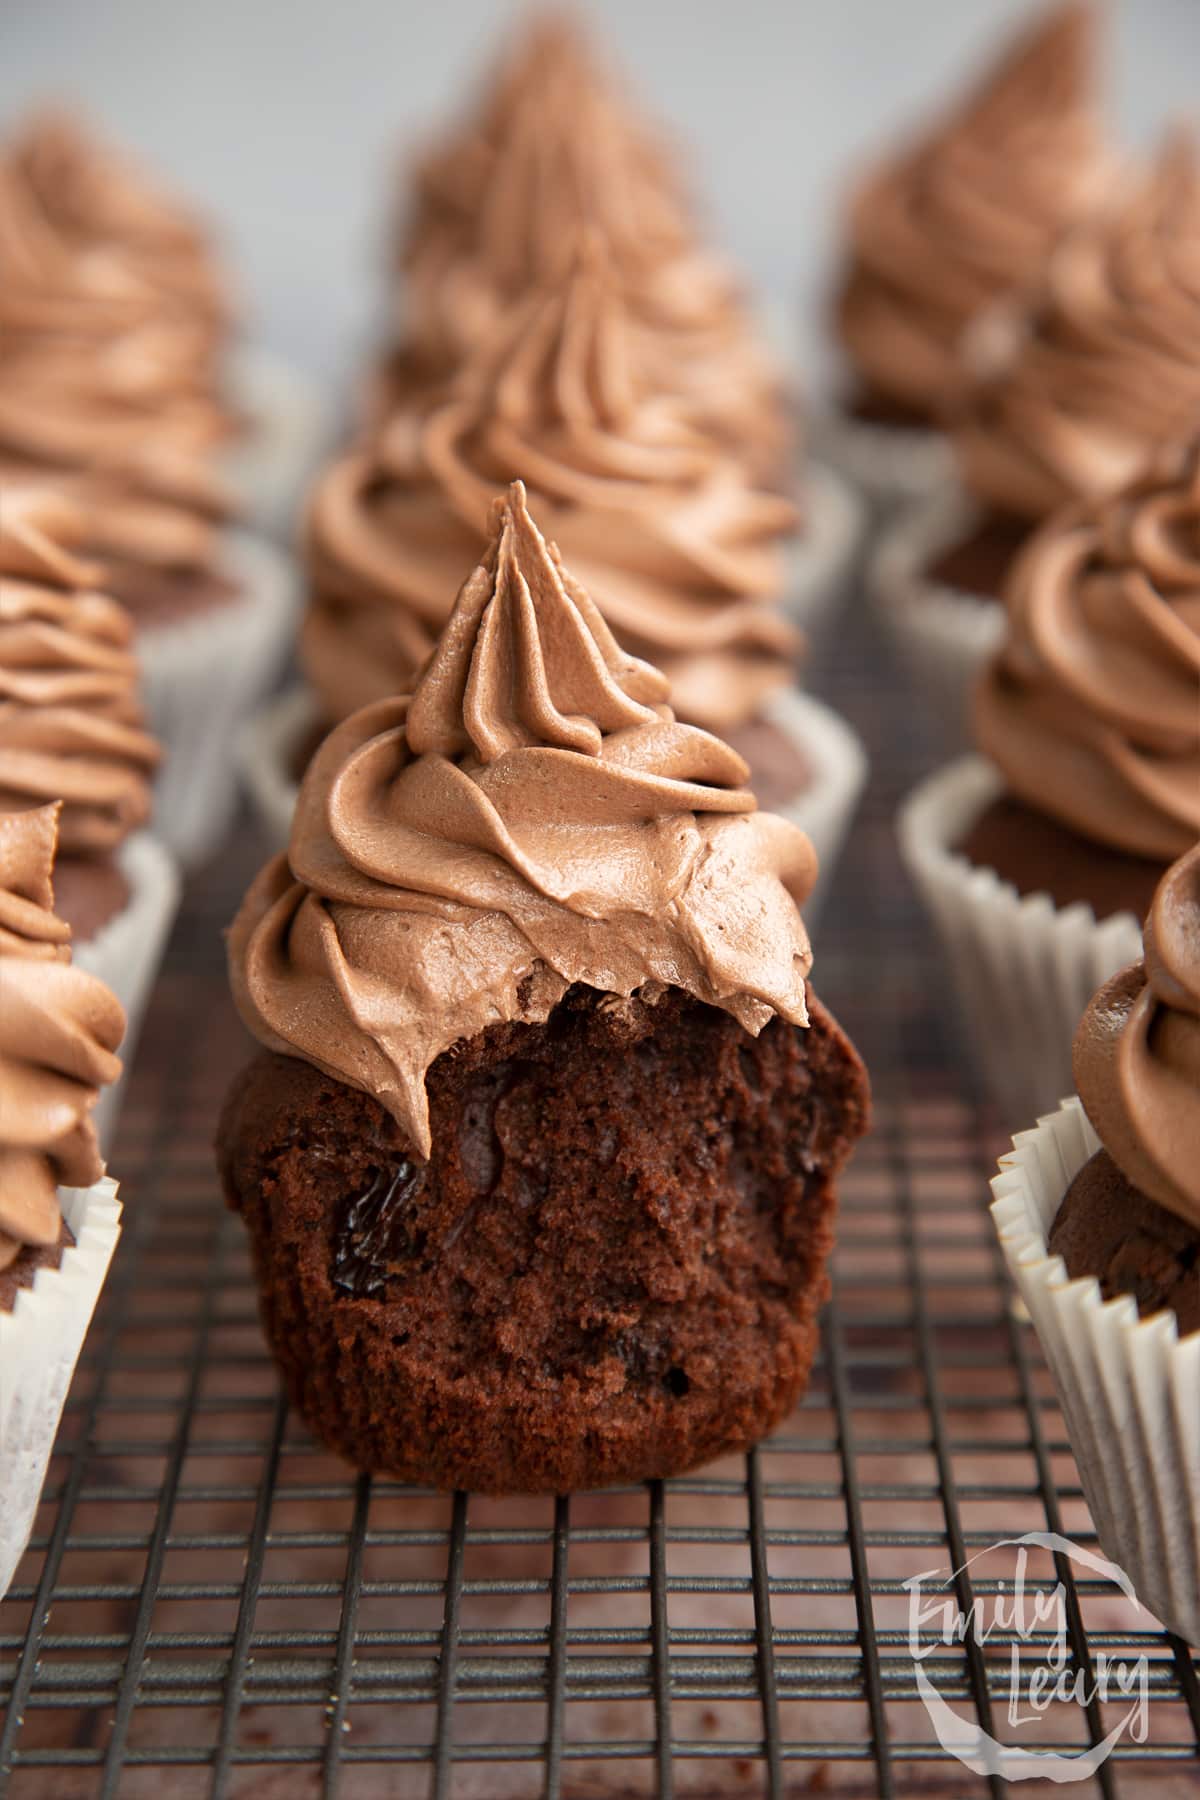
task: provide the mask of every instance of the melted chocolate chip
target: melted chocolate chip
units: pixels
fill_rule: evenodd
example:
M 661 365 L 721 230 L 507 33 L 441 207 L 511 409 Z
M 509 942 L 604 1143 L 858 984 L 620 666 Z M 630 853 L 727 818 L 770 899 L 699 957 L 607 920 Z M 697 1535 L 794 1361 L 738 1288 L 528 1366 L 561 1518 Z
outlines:
M 341 1292 L 356 1297 L 371 1297 L 381 1292 L 390 1277 L 421 1253 L 424 1235 L 416 1226 L 414 1202 L 425 1186 L 427 1168 L 402 1160 L 394 1170 L 378 1170 L 367 1189 L 345 1206 L 335 1249 L 333 1283 Z

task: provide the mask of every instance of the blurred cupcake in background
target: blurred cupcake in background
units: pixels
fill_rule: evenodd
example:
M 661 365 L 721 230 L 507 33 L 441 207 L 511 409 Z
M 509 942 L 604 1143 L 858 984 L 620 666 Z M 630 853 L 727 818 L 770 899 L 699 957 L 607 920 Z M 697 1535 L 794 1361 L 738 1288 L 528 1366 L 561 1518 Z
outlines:
M 1200 168 L 1194 136 L 1178 129 L 1168 137 L 1151 169 L 1128 183 L 1106 213 L 1062 242 L 1047 265 L 1041 288 L 1027 309 L 1002 309 L 980 323 L 968 346 L 973 370 L 950 421 L 963 490 L 951 491 L 897 519 L 876 552 L 870 586 L 911 675 L 932 706 L 960 731 L 972 677 L 1004 631 L 1000 598 L 1008 569 L 1037 524 L 1065 504 L 1110 494 L 1145 469 L 1157 453 L 1190 437 L 1200 416 Z
M 695 422 L 748 462 L 758 480 L 786 487 L 794 480 L 793 406 L 784 373 L 772 358 L 732 269 L 704 245 L 676 160 L 655 128 L 637 112 L 571 11 L 537 14 L 493 71 L 465 124 L 418 163 L 407 224 L 401 233 L 398 260 L 402 280 L 397 337 L 370 387 L 369 414 L 376 421 L 443 388 L 530 290 L 563 277 L 581 227 L 599 234 L 626 296 L 630 329 L 646 334 L 648 352 L 671 359 L 663 381 L 675 387 Z
M 1139 1597 L 1167 1627 L 1192 1644 L 1200 1643 L 1200 1418 L 1195 1402 L 1200 1373 L 1200 842 L 1164 875 L 1147 918 L 1143 958 L 1114 977 L 1092 998 L 1075 1038 L 1074 1067 L 1078 1096 L 1016 1138 L 993 1183 L 993 1220 L 1053 1376 L 1085 1495 L 1103 1551 L 1126 1571 Z
M 311 595 L 299 647 L 316 706 L 307 711 L 308 731 L 326 728 L 369 702 L 410 689 L 453 607 L 456 570 L 474 566 L 489 542 L 493 501 L 512 479 L 524 479 L 544 526 L 627 650 L 664 670 L 682 718 L 721 735 L 747 758 L 759 801 L 801 822 L 830 863 L 863 778 L 862 752 L 848 730 L 829 710 L 791 690 L 801 639 L 781 609 L 796 509 L 781 495 L 753 485 L 743 462 L 699 427 L 677 392 L 656 385 L 661 366 L 641 357 L 642 335 L 630 327 L 628 297 L 599 237 L 588 235 L 564 275 L 541 285 L 515 306 L 445 396 L 425 409 L 398 412 L 370 442 L 332 466 L 315 489 L 307 521 Z M 277 842 L 286 839 L 305 745 L 304 710 L 288 702 L 248 750 L 250 782 L 265 803 Z
M 976 688 L 974 720 L 983 757 L 963 757 L 923 783 L 908 800 L 900 821 L 901 848 L 949 955 L 967 1023 L 988 1079 L 1010 1125 L 1047 1109 L 1070 1089 L 1069 1049 L 1078 1018 L 1096 986 L 1137 957 L 1141 924 L 1165 869 L 1200 838 L 1200 443 L 1194 442 L 1117 496 L 1066 510 L 1040 532 L 1020 555 L 1007 587 L 1007 637 Z
M 73 939 L 77 963 L 113 988 L 128 1017 L 126 1055 L 133 1055 L 140 1020 L 177 906 L 179 882 L 171 857 L 147 828 L 161 749 L 145 726 L 138 690 L 139 672 L 130 617 L 118 603 L 97 590 L 98 571 L 65 546 L 80 529 L 79 513 L 53 492 L 29 490 L 0 483 L 0 811 L 6 814 L 58 803 L 56 891 L 59 914 Z M 102 1121 L 107 1131 L 116 1101 L 107 1095 Z
M 938 488 L 952 466 L 940 424 L 962 381 L 961 348 L 965 330 L 999 298 L 1030 289 L 1062 234 L 1097 207 L 1112 171 L 1100 115 L 1096 66 L 1097 15 L 1092 5 L 1067 4 L 1040 14 L 999 62 L 946 116 L 867 173 L 852 197 L 846 229 L 846 265 L 835 302 L 835 329 L 849 369 L 842 411 L 823 426 L 822 447 L 880 504 L 909 499 Z
M 284 561 L 266 541 L 230 527 L 236 497 L 221 456 L 245 424 L 222 384 L 230 315 L 208 245 L 188 214 L 55 114 L 36 121 L 0 155 L 0 474 L 61 486 L 83 506 L 88 530 L 77 548 L 104 561 L 108 589 L 129 608 L 135 621 L 148 713 L 170 754 L 159 795 L 159 830 L 175 852 L 190 863 L 216 848 L 230 821 L 237 788 L 230 744 L 237 720 L 271 684 L 286 651 L 293 621 L 294 587 Z
M 120 1003 L 99 979 L 71 965 L 70 928 L 54 911 L 53 873 L 59 804 L 0 813 L 0 1205 L 0 1577 L 2 1598 L 28 1542 L 67 1390 L 118 1237 L 120 1212 L 115 1183 L 106 1178 L 93 1116 L 100 1091 L 118 1078 L 124 1021 Z
M 744 465 L 754 484 L 798 498 L 804 521 L 793 551 L 787 601 L 808 632 L 825 622 L 846 589 L 862 535 L 863 511 L 852 487 L 819 462 L 799 463 L 798 406 L 790 375 L 777 360 L 736 272 L 706 244 L 676 156 L 654 125 L 639 114 L 572 12 L 536 15 L 494 70 L 467 121 L 419 162 L 397 254 L 401 283 L 393 342 L 367 383 L 366 421 L 375 428 L 397 410 L 419 409 L 440 397 L 522 301 L 568 274 L 581 230 L 599 238 L 625 301 L 625 329 L 657 386 L 676 395 L 682 415 Z
M 180 454 L 203 448 L 215 452 L 222 476 L 243 515 L 270 531 L 290 522 L 303 482 L 318 452 L 322 423 L 313 391 L 298 373 L 243 338 L 226 271 L 206 222 L 130 157 L 107 141 L 74 108 L 48 104 L 17 128 L 0 155 L 1 262 L 0 319 L 4 349 L 53 356 L 61 352 L 103 355 L 114 393 L 122 391 L 129 407 L 170 408 L 171 430 L 159 443 L 156 464 L 166 460 L 167 443 Z M 137 449 L 131 413 L 129 451 Z

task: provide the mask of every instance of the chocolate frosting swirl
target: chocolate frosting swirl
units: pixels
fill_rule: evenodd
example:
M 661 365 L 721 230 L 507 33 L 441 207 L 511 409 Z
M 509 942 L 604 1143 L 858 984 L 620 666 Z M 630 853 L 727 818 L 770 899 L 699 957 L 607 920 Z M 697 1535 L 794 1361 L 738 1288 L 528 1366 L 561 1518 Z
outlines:
M 563 281 L 581 225 L 602 239 L 626 298 L 631 326 L 645 339 L 644 353 L 661 361 L 664 386 L 677 393 L 685 415 L 747 461 L 763 479 L 784 479 L 794 436 L 784 380 L 754 326 L 738 281 L 698 240 L 690 206 L 670 157 L 601 69 L 576 20 L 555 14 L 536 22 L 494 79 L 474 122 L 418 171 L 417 201 L 401 257 L 405 280 L 400 342 L 385 365 L 368 406 L 375 424 L 400 407 L 423 406 L 439 393 L 480 345 L 495 337 L 510 309 L 535 289 Z
M 1083 1019 L 1073 1047 L 1076 1086 L 1093 1127 L 1128 1180 L 1150 1198 L 1200 1229 L 1200 842 L 1174 864 L 1158 887 L 1144 935 L 1144 963 L 1121 973 L 1098 992 Z
M 1091 5 L 1068 4 L 1040 19 L 946 120 L 869 174 L 853 198 L 849 222 L 850 267 L 836 306 L 839 334 L 858 371 L 873 390 L 931 416 L 961 380 L 959 357 L 963 329 L 998 297 L 1030 287 L 1059 236 L 1097 204 L 1109 166 L 1095 112 L 1095 11 Z
M 1106 213 L 1066 238 L 1050 259 L 1036 302 L 1024 313 L 997 313 L 973 344 L 976 377 L 962 390 L 952 428 L 965 483 L 981 501 L 1004 512 L 1039 519 L 1071 500 L 1099 497 L 1133 479 L 1155 452 L 1190 435 L 1200 414 L 1200 169 L 1194 137 L 1179 129 L 1167 139 L 1152 169 L 1129 187 Z
M 145 172 L 83 126 L 75 115 L 51 106 L 33 114 L 10 142 L 4 161 L 60 249 L 74 252 L 65 270 L 68 280 L 113 308 L 112 325 L 141 324 L 149 308 L 167 302 L 209 333 L 205 351 L 212 353 L 230 322 L 230 310 L 206 229 L 178 198 L 159 189 Z M 65 286 L 57 297 L 67 304 Z
M 122 1068 L 115 1053 L 125 1032 L 124 1014 L 115 997 L 101 981 L 70 965 L 69 930 L 54 914 L 51 880 L 59 806 L 53 805 L 15 814 L 0 813 L 0 1271 L 7 1269 L 25 1247 L 47 1248 L 59 1243 L 62 1227 L 57 1185 L 89 1186 L 104 1172 L 91 1115 L 101 1087 L 116 1080 Z
M 816 864 L 809 840 L 791 824 L 756 811 L 743 760 L 725 743 L 675 720 L 661 673 L 621 652 L 592 601 L 533 523 L 518 481 L 497 511 L 483 561 L 463 587 L 434 657 L 410 697 L 369 705 L 329 736 L 304 778 L 287 856 L 270 863 L 251 889 L 229 935 L 231 978 L 240 1013 L 258 1039 L 375 1095 L 398 1119 L 417 1155 L 431 1151 L 424 1075 L 439 1053 L 497 1021 L 543 1019 L 574 982 L 622 996 L 673 985 L 725 1009 L 755 1034 L 775 1014 L 803 1024 L 810 951 L 792 895 L 810 891 Z
M 710 729 L 727 729 L 753 716 L 767 694 L 789 681 L 796 634 L 772 605 L 784 581 L 783 545 L 796 520 L 790 502 L 752 486 L 740 464 L 690 424 L 639 357 L 622 291 L 596 238 L 581 243 L 569 278 L 517 306 L 499 340 L 466 370 L 449 397 L 425 415 L 399 414 L 373 443 L 335 465 L 313 494 L 308 531 L 314 594 L 300 644 L 306 673 L 333 718 L 405 688 L 430 652 L 452 606 L 457 571 L 478 559 L 489 539 L 493 498 L 512 478 L 527 480 L 547 529 L 625 647 L 666 670 L 681 714 Z
M 145 730 L 137 695 L 138 673 L 130 616 L 114 601 L 93 590 L 98 571 L 63 547 L 62 538 L 87 528 L 63 497 L 0 486 L 0 810 L 10 810 L 63 800 L 60 837 L 63 850 L 90 853 L 111 851 L 150 816 L 152 776 L 161 755 L 157 744 Z
M 238 427 L 220 392 L 219 366 L 229 323 L 208 245 L 183 208 L 163 197 L 108 149 L 55 113 L 35 118 L 0 158 L 0 469 L 84 476 L 100 498 L 101 551 L 159 563 L 187 564 L 211 558 L 215 524 L 230 508 L 214 455 Z
M 1095 842 L 1135 855 L 1171 861 L 1200 837 L 1200 445 L 1199 441 L 1164 458 L 1154 472 L 1113 498 L 1070 510 L 1041 529 L 1017 561 L 1007 590 L 1008 637 L 976 691 L 976 729 L 981 749 L 999 765 L 1011 790 Z

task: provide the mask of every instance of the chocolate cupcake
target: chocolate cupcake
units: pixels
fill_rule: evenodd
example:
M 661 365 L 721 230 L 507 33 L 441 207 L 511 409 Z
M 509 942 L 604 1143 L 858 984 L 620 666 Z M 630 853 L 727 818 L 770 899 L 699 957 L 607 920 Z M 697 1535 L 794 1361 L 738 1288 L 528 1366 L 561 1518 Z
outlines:
M 898 523 L 877 552 L 872 589 L 918 684 L 951 717 L 960 717 L 972 677 L 1003 631 L 1000 602 L 1014 560 L 1039 525 L 1065 505 L 1100 500 L 1137 478 L 1156 457 L 1193 434 L 1200 409 L 1200 293 L 1191 268 L 1200 249 L 1200 170 L 1192 137 L 1181 130 L 1169 138 L 1151 171 L 1132 182 L 1104 214 L 1063 241 L 1051 259 L 1032 305 L 993 315 L 975 334 L 975 372 L 958 397 L 950 426 L 966 496 L 950 494 Z
M 162 829 L 175 852 L 193 861 L 214 845 L 227 826 L 236 791 L 230 740 L 238 718 L 272 681 L 286 648 L 293 592 L 285 567 L 267 544 L 231 527 L 235 501 L 221 462 L 241 423 L 222 386 L 229 318 L 208 246 L 186 210 L 163 198 L 60 116 L 38 119 L 0 155 L 0 474 L 24 481 L 59 484 L 86 509 L 87 536 L 76 548 L 104 561 L 108 590 L 131 610 L 137 630 L 147 705 L 159 736 L 175 754 L 167 764 Z
M 1032 288 L 1062 234 L 1097 207 L 1110 170 L 1097 110 L 1095 9 L 1070 3 L 1039 17 L 981 82 L 940 121 L 868 173 L 853 196 L 847 229 L 847 264 L 835 305 L 836 330 L 853 378 L 843 415 L 829 430 L 836 459 L 882 500 L 928 492 L 948 471 L 941 419 L 963 380 L 961 358 L 963 334 L 996 300 Z
M 271 533 L 291 526 L 296 499 L 325 435 L 321 407 L 309 383 L 279 357 L 245 341 L 214 236 L 190 204 L 103 137 L 75 109 L 43 107 L 15 131 L 0 161 L 0 185 L 8 248 L 0 306 L 5 347 L 36 355 L 56 343 L 84 356 L 89 346 L 104 360 L 110 377 L 107 434 L 116 428 L 114 399 L 118 391 L 129 411 L 126 447 L 143 480 L 155 474 L 139 451 L 133 415 L 153 402 L 156 443 L 174 445 L 169 484 L 200 492 L 211 506 L 221 498 L 211 472 L 189 466 L 200 452 L 214 454 L 240 512 Z M 47 448 L 59 448 L 61 424 L 45 438 Z M 22 439 L 32 430 L 27 414 L 16 421 Z
M 62 803 L 56 883 L 60 910 L 73 935 L 78 961 L 114 989 L 130 1017 L 130 1049 L 176 907 L 179 881 L 169 855 L 146 828 L 151 814 L 151 784 L 160 759 L 159 745 L 144 725 L 132 623 L 125 609 L 97 589 L 98 571 L 65 547 L 63 540 L 79 531 L 78 513 L 59 494 L 0 484 L 0 813 Z
M 742 758 L 718 739 L 674 720 L 663 675 L 619 650 L 597 609 L 532 522 L 516 482 L 412 697 L 372 703 L 333 732 L 306 773 L 289 849 L 252 886 L 230 936 L 231 976 L 241 1015 L 265 1048 L 228 1097 L 217 1146 L 227 1196 L 250 1230 L 266 1329 L 294 1402 L 318 1436 L 358 1465 L 445 1487 L 544 1492 L 671 1473 L 754 1441 L 787 1413 L 809 1372 L 832 1237 L 835 1173 L 866 1122 L 867 1082 L 855 1052 L 806 987 L 811 953 L 793 898 L 814 876 L 812 847 L 792 825 L 755 810 Z
M 115 1184 L 105 1179 L 93 1114 L 101 1088 L 117 1079 L 124 1018 L 117 999 L 98 979 L 70 965 L 69 926 L 54 914 L 52 876 L 60 805 L 13 813 L 0 809 L 0 1191 L 0 1578 L 2 1597 L 28 1540 L 67 1388 L 119 1231 Z
M 747 466 L 755 480 L 789 489 L 794 481 L 792 412 L 785 380 L 757 330 L 739 283 L 727 265 L 704 246 L 674 160 L 658 134 L 635 111 L 572 15 L 556 13 L 534 19 L 494 70 L 465 125 L 429 154 L 417 168 L 410 215 L 397 255 L 403 279 L 399 336 L 370 387 L 367 414 L 373 425 L 437 397 L 531 291 L 562 278 L 581 228 L 601 238 L 628 307 L 628 329 L 644 339 L 644 353 L 660 360 L 663 387 L 676 393 L 688 418 Z
M 1095 996 L 1082 1021 L 1074 1044 L 1075 1083 L 1083 1108 L 1102 1146 L 1072 1180 L 1050 1232 L 1051 1253 L 1061 1255 L 1071 1277 L 1094 1276 L 1105 1299 L 1131 1293 L 1143 1318 L 1167 1308 L 1175 1314 L 1181 1334 L 1200 1329 L 1200 842 L 1163 877 L 1146 923 L 1143 961 L 1116 976 Z
M 992 1083 L 1015 1118 L 1044 1109 L 1069 1088 L 1068 1046 L 1089 993 L 1137 954 L 1140 922 L 1166 866 L 1200 837 L 1200 442 L 1164 458 L 1152 474 L 1108 500 L 1067 510 L 1039 533 L 1017 561 L 1007 592 L 1007 639 L 978 684 L 975 706 L 978 741 L 988 760 L 962 758 L 917 788 L 901 818 L 905 856 L 956 964 L 960 989 Z M 1012 1058 L 1011 1047 L 1036 1022 L 1040 1053 Z
M 861 783 L 864 761 L 855 739 L 829 710 L 790 691 L 801 639 L 780 608 L 795 510 L 783 497 L 755 487 L 740 464 L 693 423 L 639 355 L 625 294 L 598 239 L 583 240 L 567 278 L 530 293 L 444 399 L 422 413 L 400 413 L 371 442 L 335 463 L 314 490 L 307 523 L 312 595 L 300 642 L 301 662 L 327 721 L 410 686 L 447 621 L 459 570 L 479 559 L 490 537 L 493 498 L 512 478 L 527 480 L 540 517 L 626 649 L 664 668 L 684 720 L 723 734 L 748 755 L 756 794 L 816 834 L 821 855 L 832 862 Z M 289 821 L 295 771 L 284 768 L 282 825 Z
M 993 1215 L 1055 1379 L 1084 1489 L 1103 1548 L 1128 1574 L 1142 1600 L 1172 1631 L 1200 1643 L 1200 1417 L 1194 1404 L 1200 1363 L 1200 849 L 1199 842 L 1163 876 L 1147 920 L 1143 961 L 1108 981 L 1088 1006 L 1075 1041 L 1074 1064 L 1079 1096 L 1016 1140 L 994 1183 Z

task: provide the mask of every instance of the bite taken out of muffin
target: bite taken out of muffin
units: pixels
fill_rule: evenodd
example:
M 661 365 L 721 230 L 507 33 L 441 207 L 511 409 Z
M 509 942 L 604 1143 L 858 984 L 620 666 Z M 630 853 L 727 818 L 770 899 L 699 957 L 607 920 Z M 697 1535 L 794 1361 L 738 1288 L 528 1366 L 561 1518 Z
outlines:
M 492 534 L 412 692 L 364 707 L 329 735 L 306 772 L 289 847 L 253 883 L 229 936 L 231 978 L 241 1014 L 262 1048 L 227 1100 L 217 1148 L 227 1195 L 249 1229 L 267 1333 L 292 1398 L 316 1435 L 359 1466 L 433 1484 L 495 1492 L 552 1491 L 670 1474 L 756 1441 L 791 1409 L 811 1366 L 833 1235 L 836 1174 L 868 1120 L 867 1078 L 851 1045 L 810 990 L 810 946 L 793 895 L 812 887 L 816 859 L 798 828 L 755 807 L 743 758 L 718 738 L 675 719 L 664 675 L 620 649 L 588 594 L 541 534 L 517 482 L 493 514 Z

